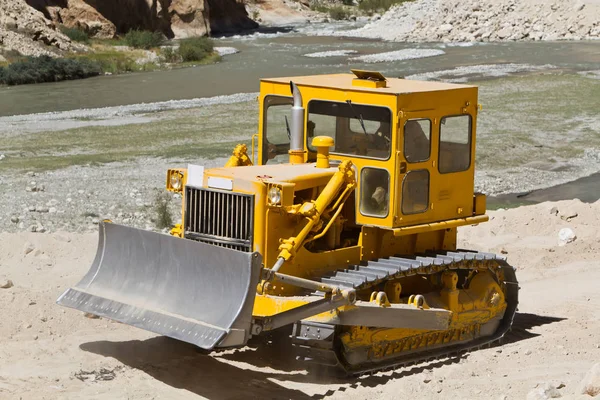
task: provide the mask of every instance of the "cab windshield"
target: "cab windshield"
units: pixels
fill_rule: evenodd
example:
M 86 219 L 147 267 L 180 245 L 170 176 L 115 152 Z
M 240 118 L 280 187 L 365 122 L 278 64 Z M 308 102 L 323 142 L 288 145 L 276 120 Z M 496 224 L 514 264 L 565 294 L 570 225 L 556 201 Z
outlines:
M 317 151 L 311 146 L 312 138 L 316 136 L 328 136 L 333 138 L 335 143 L 330 153 L 345 155 L 365 157 L 380 159 L 389 159 L 391 152 L 391 112 L 389 108 L 356 104 L 349 102 L 336 102 L 316 100 L 311 100 L 308 106 L 308 117 L 307 130 L 308 148 L 312 151 Z

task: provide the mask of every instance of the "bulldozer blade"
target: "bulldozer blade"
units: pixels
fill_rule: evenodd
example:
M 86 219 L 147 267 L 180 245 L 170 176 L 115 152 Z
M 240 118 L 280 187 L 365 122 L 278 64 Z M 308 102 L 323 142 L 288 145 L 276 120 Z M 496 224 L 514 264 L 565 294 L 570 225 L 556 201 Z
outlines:
M 99 241 L 98 250 L 90 270 L 76 286 L 65 291 L 57 300 L 57 304 L 73 308 L 197 345 L 208 350 L 218 347 L 244 345 L 250 336 L 253 308 L 256 289 L 260 276 L 262 259 L 259 253 L 247 253 L 190 240 L 114 224 L 102 222 L 99 226 Z

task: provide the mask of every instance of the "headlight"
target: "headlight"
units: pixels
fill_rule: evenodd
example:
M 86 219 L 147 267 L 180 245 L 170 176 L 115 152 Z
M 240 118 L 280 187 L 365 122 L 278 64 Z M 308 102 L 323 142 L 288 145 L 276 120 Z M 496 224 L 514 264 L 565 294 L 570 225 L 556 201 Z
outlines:
M 276 187 L 271 187 L 268 192 L 268 199 L 270 204 L 273 205 L 279 205 L 281 202 L 281 192 L 280 188 Z
M 182 178 L 181 174 L 177 172 L 173 172 L 171 175 L 170 180 L 170 185 L 174 190 L 178 190 L 181 188 L 182 184 Z

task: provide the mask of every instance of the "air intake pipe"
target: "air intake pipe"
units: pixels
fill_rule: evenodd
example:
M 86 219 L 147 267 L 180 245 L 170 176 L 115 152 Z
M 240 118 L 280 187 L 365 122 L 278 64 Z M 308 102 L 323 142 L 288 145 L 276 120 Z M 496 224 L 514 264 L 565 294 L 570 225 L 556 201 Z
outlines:
M 289 163 L 294 164 L 304 163 L 304 157 L 305 153 L 304 146 L 304 118 L 305 110 L 303 106 L 302 96 L 296 84 L 290 81 L 290 86 L 293 97 L 293 105 L 291 115 L 290 138 Z

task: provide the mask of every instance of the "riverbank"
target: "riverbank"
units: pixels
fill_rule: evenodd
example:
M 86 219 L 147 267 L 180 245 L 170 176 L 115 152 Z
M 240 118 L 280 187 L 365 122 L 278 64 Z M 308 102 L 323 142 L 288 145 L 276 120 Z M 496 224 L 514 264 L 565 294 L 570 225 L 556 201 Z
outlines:
M 219 62 L 222 55 L 236 54 L 237 49 L 229 47 L 215 48 L 212 39 L 206 37 L 188 38 L 177 42 L 164 44 L 164 39 L 150 32 L 137 32 L 138 40 L 132 40 L 126 37 L 118 41 L 95 41 L 89 44 L 88 52 L 71 54 L 64 57 L 53 57 L 46 55 L 26 57 L 13 53 L 0 64 L 0 84 L 15 85 L 82 79 L 100 75 L 113 75 L 134 72 L 144 72 L 204 65 Z M 131 42 L 131 46 L 125 45 Z

